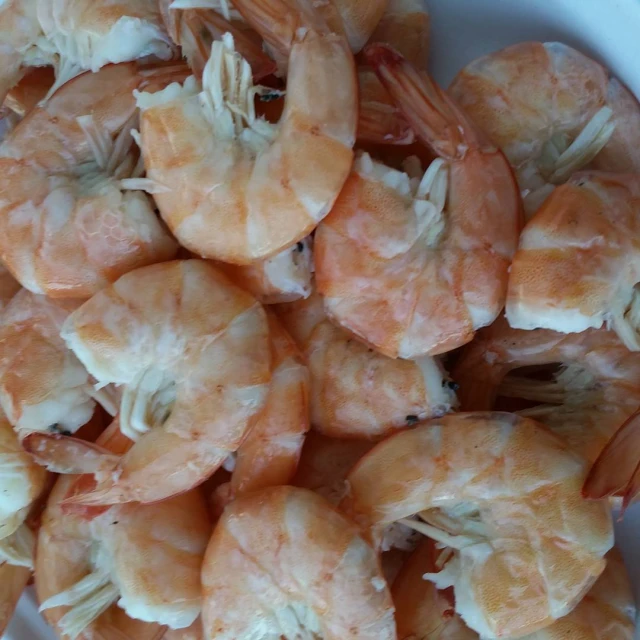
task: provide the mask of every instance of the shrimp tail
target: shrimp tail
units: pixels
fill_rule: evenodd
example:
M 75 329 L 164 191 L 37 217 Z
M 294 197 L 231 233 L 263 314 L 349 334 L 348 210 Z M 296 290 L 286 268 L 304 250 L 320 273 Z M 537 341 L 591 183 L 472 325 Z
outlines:
M 612 496 L 619 496 L 623 498 L 621 516 L 634 498 L 640 493 L 640 408 L 621 426 L 602 451 L 590 471 L 583 486 L 583 494 L 586 499 L 601 499 Z
M 426 72 L 419 71 L 398 52 L 388 45 L 375 42 L 364 49 L 365 58 L 402 112 L 419 138 L 428 145 L 441 157 L 448 160 L 454 160 L 463 156 L 467 148 L 484 146 L 484 142 L 458 106 L 436 84 Z
M 22 442 L 24 449 L 33 456 L 38 463 L 54 473 L 67 474 L 94 474 L 115 468 L 120 458 L 101 446 L 75 438 L 56 434 L 48 434 L 35 432 L 26 436 Z
M 191 53 L 189 63 L 195 74 L 201 78 L 211 52 L 210 40 L 220 40 L 225 33 L 232 33 L 236 50 L 249 64 L 252 70 L 253 78 L 256 82 L 276 72 L 276 64 L 263 50 L 259 43 L 255 40 L 244 30 L 213 11 L 201 10 L 192 10 L 184 21 L 188 31 L 188 36 L 192 41 L 191 46 L 185 49 Z
M 361 102 L 359 111 L 357 135 L 359 140 L 375 144 L 394 145 L 408 145 L 413 143 L 415 139 L 415 134 L 406 120 L 398 110 L 380 103 L 368 102 Z

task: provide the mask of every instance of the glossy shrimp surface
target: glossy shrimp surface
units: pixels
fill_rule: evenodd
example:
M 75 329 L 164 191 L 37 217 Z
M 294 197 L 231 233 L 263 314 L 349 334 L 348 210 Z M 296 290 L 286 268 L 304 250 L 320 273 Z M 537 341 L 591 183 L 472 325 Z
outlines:
M 543 423 L 566 440 L 573 450 L 591 462 L 595 460 L 615 431 L 640 405 L 640 356 L 628 350 L 613 331 L 590 330 L 577 334 L 563 334 L 547 330 L 524 331 L 510 328 L 504 319 L 500 319 L 491 327 L 479 332 L 475 340 L 463 350 L 451 375 L 460 386 L 459 394 L 462 410 L 491 410 L 499 397 L 525 400 L 534 406 L 520 410 L 521 415 L 529 416 Z M 543 367 L 554 369 L 545 375 Z
M 341 438 L 356 438 L 375 439 L 429 417 L 441 415 L 451 410 L 456 404 L 455 394 L 443 368 L 437 360 L 428 356 L 412 361 L 388 358 L 366 347 L 328 319 L 325 313 L 321 296 L 315 293 L 308 299 L 277 306 L 277 312 L 284 325 L 294 338 L 305 356 L 311 377 L 310 400 L 311 423 L 316 430 L 326 435 Z
M 634 96 L 602 66 L 581 53 L 562 43 L 525 42 L 517 44 L 475 60 L 462 70 L 454 80 L 449 91 L 481 129 L 503 150 L 516 171 L 528 213 L 532 214 L 553 189 L 554 185 L 562 184 L 576 171 L 587 166 L 607 171 L 634 172 L 640 170 L 639 142 L 640 106 Z
M 444 417 L 386 439 L 360 460 L 347 478 L 350 493 L 340 507 L 364 528 L 373 527 L 372 535 L 377 538 L 380 528 L 398 520 L 456 550 L 442 572 L 425 575 L 440 588 L 453 586 L 457 611 L 468 626 L 487 637 L 521 636 L 542 628 L 572 611 L 605 568 L 603 557 L 613 544 L 612 523 L 608 503 L 584 501 L 580 493 L 586 470 L 585 462 L 571 452 L 565 442 L 534 421 L 505 413 L 468 413 Z
M 37 594 L 46 618 L 62 635 L 83 640 L 132 638 L 145 640 L 162 637 L 163 629 L 157 623 L 175 628 L 189 627 L 200 613 L 201 603 L 199 573 L 203 555 L 210 532 L 209 518 L 203 498 L 195 491 L 151 505 L 132 504 L 118 505 L 96 510 L 68 510 L 64 502 L 75 493 L 78 481 L 84 477 L 71 475 L 59 478 L 49 498 L 38 537 L 35 574 Z M 108 452 L 121 453 L 133 444 L 118 432 L 114 423 L 97 442 Z
M 371 160 L 366 154 L 360 156 L 330 215 L 323 222 L 315 234 L 315 261 L 318 289 L 325 297 L 325 307 L 330 318 L 386 356 L 408 358 L 443 353 L 470 341 L 477 329 L 494 321 L 504 304 L 508 266 L 516 246 L 520 222 L 519 198 L 511 171 L 502 153 L 486 144 L 465 117 L 427 75 L 416 70 L 390 48 L 375 44 L 367 49 L 369 62 L 375 67 L 383 83 L 420 137 L 440 155 L 419 182 L 411 181 L 408 175 Z
M 617 333 L 629 349 L 639 351 L 640 303 L 636 285 L 640 277 L 640 256 L 636 240 L 638 232 L 638 198 L 640 194 L 640 179 L 637 175 L 593 172 L 577 173 L 551 194 L 524 228 L 511 268 L 506 306 L 506 316 L 511 326 L 523 329 L 545 328 L 568 333 L 607 325 Z
M 94 296 L 69 317 L 62 330 L 63 338 L 99 383 L 123 385 L 120 420 L 123 432 L 138 441 L 119 463 L 116 470 L 85 500 L 98 504 L 132 501 L 151 502 L 179 493 L 204 482 L 242 442 L 248 429 L 265 404 L 271 378 L 271 360 L 268 323 L 264 310 L 254 298 L 235 286 L 209 263 L 195 260 L 169 262 L 135 270 Z
M 203 617 L 205 637 L 211 640 L 311 639 L 320 637 L 326 640 L 367 639 L 383 640 L 396 638 L 391 599 L 375 552 L 359 533 L 356 527 L 321 497 L 307 490 L 290 487 L 274 487 L 240 498 L 227 507 L 214 531 L 205 555 L 202 575 L 203 593 Z
M 6 307 L 0 317 L 0 340 L 2 344 L 0 355 L 0 403 L 9 420 L 19 434 L 23 435 L 31 431 L 74 432 L 90 420 L 97 400 L 111 411 L 115 410 L 108 390 L 96 391 L 85 368 L 66 346 L 60 335 L 62 325 L 71 312 L 78 308 L 80 301 L 72 300 L 53 300 L 21 290 Z
M 272 376 L 265 406 L 250 427 L 247 435 L 234 456 L 231 480 L 218 489 L 218 496 L 223 503 L 243 494 L 266 487 L 289 484 L 295 474 L 309 424 L 308 398 L 309 394 L 309 373 L 293 340 L 282 327 L 273 314 L 268 314 L 271 344 Z
M 0 147 L 0 254 L 6 266 L 26 289 L 54 297 L 88 297 L 132 268 L 172 258 L 177 245 L 161 225 L 146 194 L 126 189 L 120 180 L 140 175 L 130 132 L 136 109 L 132 91 L 146 81 L 145 75 L 134 63 L 107 67 L 94 74 L 84 74 L 66 84 L 44 105 L 35 108 L 22 120 Z
M 174 84 L 153 95 L 138 94 L 141 117 L 141 147 L 148 176 L 156 186 L 155 198 L 162 216 L 182 245 L 197 255 L 239 265 L 271 257 L 304 238 L 327 215 L 349 173 L 353 157 L 357 112 L 357 95 L 354 62 L 346 43 L 337 35 L 302 29 L 291 47 L 285 110 L 276 126 L 255 115 L 253 97 L 264 90 L 252 86 L 250 65 L 237 53 L 231 35 L 213 43 L 201 84 L 192 77 L 181 86 Z

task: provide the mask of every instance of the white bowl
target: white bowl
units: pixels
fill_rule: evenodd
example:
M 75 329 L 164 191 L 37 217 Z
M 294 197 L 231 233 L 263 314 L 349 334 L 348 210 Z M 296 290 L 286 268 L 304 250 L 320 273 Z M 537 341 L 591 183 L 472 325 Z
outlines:
M 477 57 L 511 44 L 528 40 L 560 41 L 571 45 L 605 64 L 639 97 L 640 93 L 640 0 L 427 0 L 432 19 L 432 48 L 431 69 L 435 78 L 446 87 L 460 68 Z M 629 510 L 623 522 L 616 524 L 616 541 L 621 549 L 634 584 L 636 600 L 640 605 L 640 502 Z M 22 598 L 3 640 L 56 640 L 55 636 L 39 616 L 33 595 L 30 589 Z M 635 639 L 640 640 L 640 628 Z

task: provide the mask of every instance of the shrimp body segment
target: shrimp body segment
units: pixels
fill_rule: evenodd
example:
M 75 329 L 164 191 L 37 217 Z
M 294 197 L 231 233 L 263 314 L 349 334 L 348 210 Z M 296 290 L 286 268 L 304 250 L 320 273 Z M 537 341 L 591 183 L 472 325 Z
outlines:
M 505 301 L 508 265 L 516 247 L 520 223 L 520 201 L 510 169 L 502 153 L 484 144 L 459 110 L 426 74 L 420 73 L 389 47 L 372 44 L 367 50 L 368 59 L 418 135 L 440 155 L 419 182 L 412 182 L 407 175 L 372 161 L 366 154 L 360 156 L 330 215 L 321 224 L 315 235 L 316 280 L 330 318 L 387 356 L 408 358 L 443 353 L 470 341 L 477 329 L 494 321 Z
M 86 499 L 101 504 L 132 501 L 152 502 L 187 490 L 208 478 L 242 442 L 248 429 L 265 404 L 271 376 L 271 360 L 266 313 L 253 297 L 236 287 L 209 263 L 196 260 L 163 263 L 135 270 L 94 296 L 69 317 L 62 329 L 63 338 L 100 384 L 124 385 L 120 417 L 122 431 L 138 441 L 122 459 L 114 473 Z
M 559 187 L 550 195 L 524 229 L 511 268 L 506 306 L 506 316 L 511 326 L 522 329 L 546 328 L 566 333 L 583 331 L 589 327 L 598 328 L 605 324 L 614 330 L 630 350 L 640 350 L 640 296 L 635 285 L 640 281 L 640 253 L 635 239 L 640 231 L 638 199 L 640 195 L 640 179 L 637 175 L 585 172 L 576 174 L 565 184 Z
M 173 628 L 183 628 L 192 624 L 200 613 L 201 603 L 199 572 L 210 531 L 209 518 L 203 498 L 194 491 L 152 505 L 130 504 L 113 506 L 93 512 L 65 509 L 65 500 L 74 494 L 77 481 L 84 476 L 61 476 L 52 491 L 42 521 L 36 556 L 36 590 L 46 619 L 63 634 L 84 640 L 100 637 L 117 639 L 123 636 L 149 640 L 161 637 L 162 628 L 148 623 L 166 624 Z M 109 428 L 97 442 L 110 450 L 114 429 Z M 115 438 L 119 446 L 126 437 Z
M 0 318 L 0 339 L 2 346 L 0 357 L 0 405 L 17 432 L 23 435 L 31 431 L 74 432 L 91 419 L 97 398 L 108 410 L 114 411 L 106 389 L 101 392 L 95 390 L 84 367 L 60 338 L 61 327 L 71 312 L 78 308 L 81 302 L 73 300 L 53 300 L 22 290 L 10 302 Z
M 0 254 L 7 267 L 26 289 L 54 297 L 88 297 L 129 270 L 139 266 L 170 259 L 178 247 L 161 225 L 146 194 L 125 189 L 121 179 L 139 176 L 139 167 L 130 132 L 136 109 L 132 91 L 146 81 L 145 74 L 132 63 L 107 67 L 96 73 L 84 74 L 67 83 L 47 103 L 32 110 L 18 125 L 0 147 Z
M 255 115 L 254 96 L 264 90 L 252 86 L 250 65 L 235 51 L 232 36 L 214 42 L 201 84 L 191 77 L 182 86 L 175 84 L 153 95 L 139 93 L 137 102 L 141 109 L 141 145 L 148 177 L 158 185 L 155 197 L 162 216 L 182 245 L 197 255 L 240 265 L 271 257 L 306 237 L 330 210 L 349 173 L 353 157 L 357 115 L 357 92 L 355 70 L 351 53 L 339 37 L 308 30 L 292 45 L 285 108 L 280 122 L 274 125 Z
M 517 398 L 539 404 L 519 412 L 541 422 L 565 439 L 574 451 L 592 463 L 616 430 L 640 405 L 640 354 L 630 352 L 612 331 L 590 330 L 576 334 L 564 334 L 542 329 L 527 331 L 510 328 L 503 318 L 490 327 L 479 333 L 474 341 L 463 350 L 452 372 L 452 377 L 460 386 L 458 393 L 463 410 L 492 410 L 498 397 Z M 547 367 L 560 365 L 549 381 L 536 376 L 536 369 L 530 375 L 517 369 L 529 367 Z
M 375 552 L 359 533 L 357 527 L 319 496 L 307 490 L 290 487 L 273 487 L 240 498 L 226 507 L 206 550 L 202 574 L 203 594 L 203 617 L 205 637 L 211 640 L 264 640 L 278 638 L 300 638 L 396 640 L 391 598 Z
M 640 105 L 630 92 L 601 65 L 563 43 L 526 42 L 511 46 L 476 60 L 461 71 L 448 90 L 479 127 L 503 150 L 516 172 L 528 213 L 532 214 L 553 189 L 554 185 L 562 184 L 576 171 L 586 167 L 615 172 L 640 172 Z
M 278 306 L 276 312 L 303 352 L 311 375 L 310 400 L 311 422 L 315 430 L 332 437 L 375 439 L 416 423 L 420 420 L 445 414 L 456 405 L 456 397 L 442 367 L 436 359 L 426 356 L 413 361 L 388 358 L 366 347 L 328 319 L 324 311 L 322 299 L 316 292 L 308 299 Z
M 442 589 L 453 585 L 457 611 L 468 626 L 487 637 L 518 637 L 542 628 L 572 611 L 605 568 L 604 556 L 614 543 L 611 516 L 607 502 L 585 502 L 580 492 L 586 470 L 584 462 L 573 454 L 561 439 L 531 420 L 504 413 L 473 413 L 448 416 L 386 439 L 360 460 L 347 479 L 350 492 L 340 507 L 364 527 L 373 527 L 374 537 L 380 527 L 398 520 L 456 550 L 442 572 L 425 575 Z
M 247 435 L 235 454 L 234 466 L 230 482 L 219 488 L 218 494 L 225 501 L 248 492 L 266 487 L 289 484 L 294 477 L 309 424 L 308 398 L 309 394 L 309 373 L 293 340 L 282 327 L 273 314 L 268 313 L 272 359 L 272 376 L 268 394 L 264 408 L 249 428 Z

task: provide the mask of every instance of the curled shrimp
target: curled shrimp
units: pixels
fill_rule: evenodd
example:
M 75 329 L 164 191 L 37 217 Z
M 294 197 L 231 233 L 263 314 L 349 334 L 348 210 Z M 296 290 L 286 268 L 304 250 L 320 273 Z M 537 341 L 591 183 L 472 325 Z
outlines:
M 289 484 L 295 474 L 305 437 L 309 427 L 308 395 L 309 377 L 308 372 L 292 339 L 282 327 L 273 314 L 268 314 L 272 358 L 272 376 L 268 394 L 264 408 L 249 428 L 247 436 L 233 456 L 233 467 L 230 481 L 221 486 L 217 491 L 220 502 L 224 503 L 248 492 L 266 487 Z
M 511 326 L 523 329 L 546 328 L 566 333 L 607 326 L 613 329 L 628 348 L 635 351 L 640 350 L 640 296 L 636 285 L 640 279 L 637 256 L 639 252 L 633 241 L 640 230 L 638 199 L 640 195 L 640 179 L 637 175 L 585 172 L 576 174 L 565 184 L 555 189 L 524 228 L 511 268 L 506 306 L 506 316 Z
M 20 445 L 20 441 L 4 415 L 0 415 L 0 635 L 3 633 L 12 615 L 18 600 L 32 574 L 34 536 L 25 520 L 30 508 L 45 488 L 47 474 L 43 468 L 36 464 Z
M 80 302 L 73 300 L 53 300 L 22 290 L 13 297 L 0 318 L 0 340 L 2 347 L 0 354 L 0 405 L 17 432 L 22 435 L 31 431 L 74 432 L 91 419 L 96 400 L 112 413 L 116 411 L 109 389 L 96 390 L 93 385 L 85 368 L 66 346 L 60 336 L 61 327 L 69 314 L 79 306 Z
M 155 197 L 162 216 L 183 246 L 195 254 L 237 264 L 269 258 L 306 237 L 328 213 L 348 175 L 352 163 L 357 113 L 357 94 L 353 58 L 342 38 L 308 29 L 292 46 L 285 109 L 281 120 L 276 126 L 255 115 L 253 98 L 262 89 L 252 86 L 250 65 L 236 53 L 231 35 L 212 43 L 211 56 L 204 70 L 202 85 L 191 77 L 181 86 L 174 84 L 153 95 L 139 93 L 138 104 L 141 108 L 141 147 L 149 179 L 158 185 Z
M 129 504 L 97 509 L 67 509 L 66 500 L 73 495 L 85 477 L 72 475 L 59 478 L 49 498 L 38 537 L 35 573 L 36 592 L 46 619 L 62 634 L 85 640 L 97 637 L 155 639 L 162 630 L 156 623 L 174 628 L 190 627 L 200 613 L 201 603 L 199 572 L 210 531 L 210 525 L 205 503 L 199 492 L 191 491 L 152 505 Z M 118 432 L 117 420 L 98 440 L 99 449 L 116 454 L 125 451 L 133 443 Z M 98 455 L 92 460 L 79 456 L 75 461 L 89 470 L 93 464 L 101 464 Z M 46 444 L 47 436 L 33 435 L 32 445 L 39 450 L 38 442 Z
M 203 483 L 242 442 L 249 426 L 264 406 L 271 377 L 271 360 L 268 324 L 264 310 L 254 298 L 235 286 L 210 264 L 196 259 L 151 265 L 131 272 L 97 294 L 69 316 L 61 331 L 65 341 L 100 384 L 124 385 L 120 413 L 121 430 L 137 442 L 118 462 L 93 492 L 76 498 L 88 504 L 107 504 L 132 501 L 153 502 L 179 493 Z
M 507 269 L 516 246 L 520 225 L 519 198 L 510 169 L 502 153 L 486 145 L 450 99 L 424 73 L 420 73 L 390 48 L 381 44 L 367 47 L 367 57 L 392 97 L 396 100 L 419 137 L 440 154 L 417 185 L 405 174 L 371 160 L 366 154 L 360 156 L 330 215 L 322 222 L 315 234 L 316 279 L 329 317 L 386 356 L 409 358 L 446 352 L 471 340 L 476 330 L 491 323 L 501 310 L 506 293 Z
M 281 252 L 270 258 L 247 265 L 235 265 L 221 262 L 217 265 L 235 282 L 248 291 L 264 304 L 273 304 L 289 302 L 307 298 L 311 295 L 312 287 L 313 262 L 312 243 L 311 237 L 307 237 Z
M 601 65 L 563 43 L 526 42 L 511 46 L 476 60 L 463 69 L 454 80 L 449 91 L 476 123 L 503 151 L 515 169 L 523 195 L 527 213 L 532 214 L 556 186 L 563 183 L 575 172 L 586 167 L 618 172 L 635 172 L 640 170 L 639 136 L 640 106 L 631 93 Z
M 633 413 L 640 404 L 640 354 L 630 352 L 612 331 L 590 330 L 576 334 L 563 334 L 547 330 L 524 331 L 510 328 L 503 318 L 476 336 L 475 340 L 462 351 L 452 372 L 453 379 L 460 385 L 459 396 L 463 410 L 494 410 L 497 397 L 522 399 L 533 405 L 518 412 L 542 422 L 567 441 L 572 450 L 593 463 L 620 424 Z M 543 372 L 554 366 L 550 380 Z
M 67 83 L 44 105 L 33 109 L 18 125 L 0 147 L 0 195 L 2 200 L 0 230 L 0 254 L 7 267 L 26 289 L 54 297 L 88 297 L 132 268 L 172 258 L 178 248 L 157 218 L 152 202 L 143 192 L 127 190 L 121 179 L 139 176 L 140 167 L 129 130 L 137 117 L 132 90 L 156 78 L 156 72 L 142 70 L 133 63 L 106 67 L 96 73 L 84 74 Z M 161 69 L 157 73 L 171 73 Z
M 434 358 L 427 356 L 411 361 L 388 358 L 366 347 L 328 319 L 324 311 L 322 297 L 315 292 L 309 299 L 277 306 L 276 310 L 285 327 L 297 342 L 305 357 L 311 377 L 310 396 L 311 423 L 316 430 L 326 435 L 341 438 L 378 438 L 427 418 L 441 415 L 451 410 L 456 404 L 455 394 L 440 363 Z
M 216 2 L 208 3 L 201 0 L 160 0 L 159 5 L 165 25 L 172 39 L 181 49 L 195 75 L 201 79 L 209 56 L 212 40 L 221 39 L 224 33 L 231 33 L 238 52 L 249 64 L 253 73 L 253 77 L 256 81 L 275 72 L 276 64 L 262 49 L 262 39 L 248 27 L 236 12 L 233 16 Z
M 573 610 L 604 569 L 603 555 L 614 545 L 609 503 L 584 501 L 580 493 L 586 470 L 584 461 L 572 453 L 565 442 L 535 421 L 508 413 L 457 413 L 391 436 L 366 454 L 346 478 L 350 491 L 340 507 L 377 538 L 381 527 L 399 521 L 455 550 L 442 572 L 424 576 L 442 589 L 453 585 L 457 611 L 469 627 L 486 637 L 519 636 L 541 629 Z
M 226 507 L 207 548 L 202 573 L 203 595 L 203 620 L 206 637 L 227 640 L 280 638 L 369 639 L 383 640 L 396 638 L 391 598 L 375 552 L 362 537 L 355 526 L 321 497 L 307 490 L 290 487 L 273 487 L 240 498 Z
M 37 19 L 44 35 L 38 41 L 38 46 L 46 54 L 56 67 L 56 80 L 49 95 L 81 72 L 88 70 L 95 72 L 107 64 L 127 62 L 144 57 L 151 57 L 164 60 L 171 58 L 173 54 L 170 39 L 164 27 L 158 5 L 157 0 L 113 0 L 106 4 L 89 0 L 29 0 L 37 5 Z

